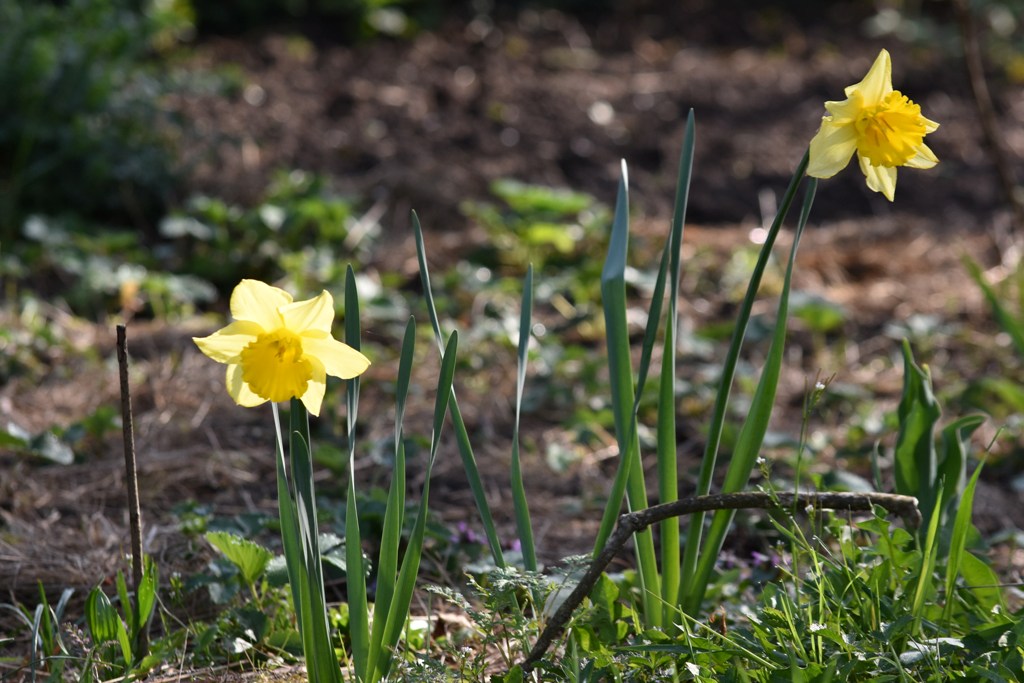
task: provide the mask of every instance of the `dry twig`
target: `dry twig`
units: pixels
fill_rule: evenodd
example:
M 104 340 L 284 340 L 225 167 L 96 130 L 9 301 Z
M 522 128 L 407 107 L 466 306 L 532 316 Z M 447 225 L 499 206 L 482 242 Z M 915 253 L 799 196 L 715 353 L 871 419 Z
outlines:
M 633 534 L 661 521 L 698 512 L 720 510 L 806 508 L 860 511 L 870 511 L 877 505 L 903 517 L 907 525 L 917 527 L 921 518 L 916 498 L 902 495 L 879 493 L 785 493 L 742 492 L 736 493 L 689 497 L 620 516 L 615 529 L 602 550 L 594 559 L 574 590 L 556 611 L 522 664 L 523 673 L 531 672 L 557 637 L 562 633 L 572 614 L 592 590 L 604 570 Z
M 133 586 L 136 596 L 132 606 L 124 606 L 136 610 L 136 617 L 140 616 L 138 612 L 139 603 L 138 596 L 143 577 L 143 562 L 141 520 L 136 457 L 134 441 L 134 431 L 129 380 L 126 325 L 116 325 L 117 343 L 117 355 L 119 368 L 124 451 L 126 472 L 132 557 L 132 568 Z M 148 655 L 148 628 L 141 627 L 136 644 L 136 656 L 140 659 Z

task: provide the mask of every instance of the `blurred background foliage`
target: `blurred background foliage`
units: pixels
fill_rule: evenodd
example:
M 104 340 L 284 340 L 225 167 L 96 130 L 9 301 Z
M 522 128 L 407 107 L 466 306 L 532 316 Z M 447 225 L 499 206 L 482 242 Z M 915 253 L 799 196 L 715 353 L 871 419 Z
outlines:
M 169 88 L 168 80 L 153 66 L 153 47 L 161 27 L 154 13 L 140 12 L 117 0 L 71 0 L 63 4 L 19 0 L 0 0 L 0 109 L 5 113 L 0 122 L 0 237 L 7 244 L 18 238 L 25 219 L 33 213 L 61 214 L 72 213 L 80 218 L 142 228 L 153 223 L 170 202 L 179 179 L 171 141 L 174 124 L 160 106 L 160 98 Z
M 166 99 L 219 78 L 190 72 L 182 64 L 193 43 L 214 34 L 251 35 L 262 32 L 315 32 L 336 42 L 401 39 L 438 26 L 444 17 L 509 17 L 525 7 L 575 13 L 585 20 L 609 12 L 631 17 L 658 12 L 686 12 L 688 5 L 647 0 L 543 0 L 500 3 L 490 0 L 41 0 L 0 0 L 0 205 L 0 271 L 8 298 L 21 287 L 44 296 L 57 294 L 83 316 L 131 308 L 132 296 L 153 290 L 137 313 L 146 315 L 175 306 L 151 302 L 185 297 L 191 307 L 226 291 L 242 272 L 267 278 L 330 277 L 324 270 L 341 239 L 349 252 L 369 235 L 348 236 L 361 208 L 359 198 L 337 196 L 328 180 L 287 168 L 256 206 L 231 206 L 217 198 L 193 196 L 189 190 L 189 162 L 175 144 L 189 124 L 173 115 Z M 949 1 L 853 1 L 870 18 L 860 30 L 938 48 L 959 69 L 957 28 Z M 1024 83 L 1024 0 L 973 0 L 972 6 L 993 77 Z M 491 206 L 466 204 L 464 214 L 482 224 L 498 243 L 505 218 Z M 771 8 L 805 18 L 821 11 L 818 2 L 788 0 Z M 547 233 L 563 235 L 558 221 L 531 219 L 523 234 L 545 241 Z M 725 0 L 726 6 L 759 12 L 760 3 Z M 555 244 L 553 254 L 564 253 L 565 245 Z

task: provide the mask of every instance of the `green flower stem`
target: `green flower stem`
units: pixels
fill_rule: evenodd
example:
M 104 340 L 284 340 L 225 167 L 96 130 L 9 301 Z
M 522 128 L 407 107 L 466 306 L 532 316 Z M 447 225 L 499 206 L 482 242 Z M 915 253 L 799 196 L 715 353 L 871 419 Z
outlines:
M 308 415 L 301 401 L 293 398 L 290 405 L 289 462 L 285 460 L 284 448 L 277 405 L 273 403 L 277 441 L 277 458 L 279 511 L 285 556 L 310 683 L 341 683 L 340 669 L 330 637 L 319 546 L 310 449 Z
M 816 179 L 808 179 L 806 192 L 799 219 L 796 227 L 778 306 L 774 333 L 764 366 L 747 415 L 743 422 L 727 470 L 722 489 L 723 494 L 737 492 L 746 486 L 763 443 L 773 408 L 785 348 L 789 294 L 798 246 L 809 215 L 817 184 Z M 699 610 L 709 579 L 735 512 L 722 510 L 715 514 L 707 537 L 701 550 L 693 581 L 686 584 L 687 593 L 681 605 L 684 611 L 692 616 Z
M 365 682 L 373 651 L 369 622 L 369 610 L 366 592 L 366 569 L 363 558 L 355 480 L 356 430 L 360 383 L 359 376 L 348 381 L 346 387 L 346 433 L 348 444 L 348 465 L 349 475 L 346 500 L 345 544 L 346 548 L 346 581 L 349 612 L 349 633 L 351 645 L 351 656 L 357 679 Z M 346 270 L 345 291 L 345 342 L 356 351 L 361 348 L 361 330 L 358 299 L 353 271 L 350 265 Z M 386 579 L 380 579 L 377 596 L 378 601 L 387 597 Z M 385 557 L 387 541 L 382 539 L 381 555 Z M 378 575 L 388 576 L 382 567 Z M 392 511 L 389 505 L 386 515 Z
M 702 459 L 696 495 L 706 495 L 709 491 L 715 467 L 736 368 L 754 302 L 773 247 L 808 166 L 809 153 L 805 152 L 782 199 L 779 210 L 770 228 L 748 285 L 746 294 L 741 304 L 733 334 L 723 367 L 704 453 Z M 684 551 L 682 571 L 682 591 L 686 604 L 692 604 L 693 582 L 695 576 L 701 543 L 704 520 L 704 513 L 697 513 L 690 519 Z

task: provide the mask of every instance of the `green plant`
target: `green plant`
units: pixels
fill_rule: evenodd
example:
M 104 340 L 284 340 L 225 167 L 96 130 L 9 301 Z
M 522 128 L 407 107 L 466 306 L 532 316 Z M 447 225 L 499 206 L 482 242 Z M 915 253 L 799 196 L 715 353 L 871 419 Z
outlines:
M 284 274 L 290 287 L 310 290 L 343 280 L 344 270 L 339 264 L 341 254 L 361 253 L 374 235 L 372 226 L 355 232 L 354 202 L 333 192 L 323 177 L 298 171 L 277 173 L 260 205 L 247 209 L 214 198 L 199 196 L 191 198 L 184 208 L 173 212 L 160 221 L 159 233 L 170 244 L 175 272 L 191 275 L 213 284 L 221 291 L 227 291 L 241 278 L 279 279 Z
M 923 530 L 928 530 L 932 516 L 937 513 L 937 523 L 942 524 L 951 510 L 955 510 L 966 481 L 966 471 L 970 435 L 985 421 L 982 415 L 963 416 L 944 427 L 938 436 L 936 431 L 941 409 L 935 397 L 928 368 L 919 366 L 914 361 L 909 342 L 904 341 L 902 348 L 904 363 L 904 386 L 898 410 L 899 426 L 898 437 L 893 456 L 896 492 L 917 497 L 924 516 Z
M 437 456 L 444 417 L 449 410 L 454 375 L 458 335 L 453 333 L 444 347 L 436 394 L 431 442 L 423 491 L 414 525 L 400 565 L 399 548 L 405 510 L 405 453 L 403 423 L 415 344 L 415 324 L 411 319 L 407 326 L 401 352 L 396 397 L 395 444 L 395 465 L 381 537 L 372 625 L 370 621 L 363 572 L 363 556 L 358 550 L 360 537 L 355 484 L 355 424 L 358 401 L 358 384 L 350 382 L 348 394 L 349 483 L 346 501 L 346 536 L 353 551 L 347 559 L 354 579 L 348 587 L 353 666 L 356 680 L 370 683 L 387 677 L 393 665 L 394 650 L 406 625 L 420 564 L 426 527 L 430 474 Z M 358 347 L 360 335 L 357 298 L 353 273 L 350 269 L 346 283 L 347 339 Z
M 131 599 L 123 572 L 118 572 L 116 579 L 117 594 L 121 610 L 120 614 L 105 593 L 98 587 L 93 588 L 87 597 L 85 607 L 85 621 L 94 646 L 83 666 L 82 680 L 92 680 L 92 664 L 98 669 L 101 675 L 145 671 L 151 666 L 153 657 L 141 659 L 139 644 L 149 625 L 156 604 L 157 574 L 156 565 L 147 557 L 143 570 L 143 578 L 134 600 Z
M 469 576 L 466 589 L 461 591 L 445 586 L 428 586 L 427 590 L 467 615 L 467 624 L 442 636 L 431 643 L 430 650 L 405 659 L 396 669 L 395 674 L 403 680 L 478 681 L 488 680 L 488 670 L 493 668 L 491 659 L 498 658 L 506 669 L 514 669 L 514 664 L 527 650 L 539 627 L 545 601 L 558 586 L 542 574 L 511 567 L 493 569 L 479 578 Z
M 27 667 L 31 676 L 35 678 L 37 674 L 48 671 L 47 680 L 54 681 L 63 680 L 70 656 L 69 649 L 65 644 L 60 630 L 68 603 L 73 593 L 72 588 L 65 589 L 55 605 L 51 607 L 48 601 L 44 587 L 40 582 L 38 586 L 40 601 L 32 611 L 21 605 L 2 604 L 1 607 L 13 613 L 29 630 L 30 650 Z
M 172 157 L 164 133 L 170 123 L 157 106 L 154 95 L 166 87 L 145 65 L 153 27 L 149 21 L 119 0 L 73 0 L 67 3 L 4 1 L 0 2 L 0 21 L 6 28 L 0 35 L 0 108 L 7 113 L 0 129 L 0 237 L 6 246 L 19 239 L 22 221 L 31 213 L 59 214 L 67 212 L 139 227 L 150 226 L 161 213 L 175 185 Z

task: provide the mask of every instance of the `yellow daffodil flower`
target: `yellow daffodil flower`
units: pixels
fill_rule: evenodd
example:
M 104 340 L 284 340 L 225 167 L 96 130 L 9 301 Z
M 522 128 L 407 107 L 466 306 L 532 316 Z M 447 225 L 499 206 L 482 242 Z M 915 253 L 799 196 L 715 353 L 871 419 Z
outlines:
M 825 106 L 830 115 L 823 117 L 820 129 L 810 144 L 807 175 L 818 178 L 829 178 L 845 168 L 855 152 L 870 189 L 884 194 L 891 202 L 894 198 L 898 166 L 925 169 L 935 166 L 939 160 L 923 141 L 925 136 L 938 128 L 939 124 L 924 117 L 919 106 L 892 87 L 890 54 L 883 49 L 862 81 L 845 89 L 847 100 L 826 102 Z
M 207 337 L 193 339 L 203 353 L 218 362 L 227 363 L 226 382 L 228 393 L 240 406 L 253 407 L 268 401 L 279 402 L 298 397 L 312 415 L 319 415 L 326 387 L 326 374 L 348 380 L 363 373 L 371 363 L 359 352 L 330 336 L 334 316 L 333 297 L 325 290 L 316 298 L 295 302 L 289 293 L 256 280 L 245 279 L 232 291 L 230 307 L 234 322 Z

